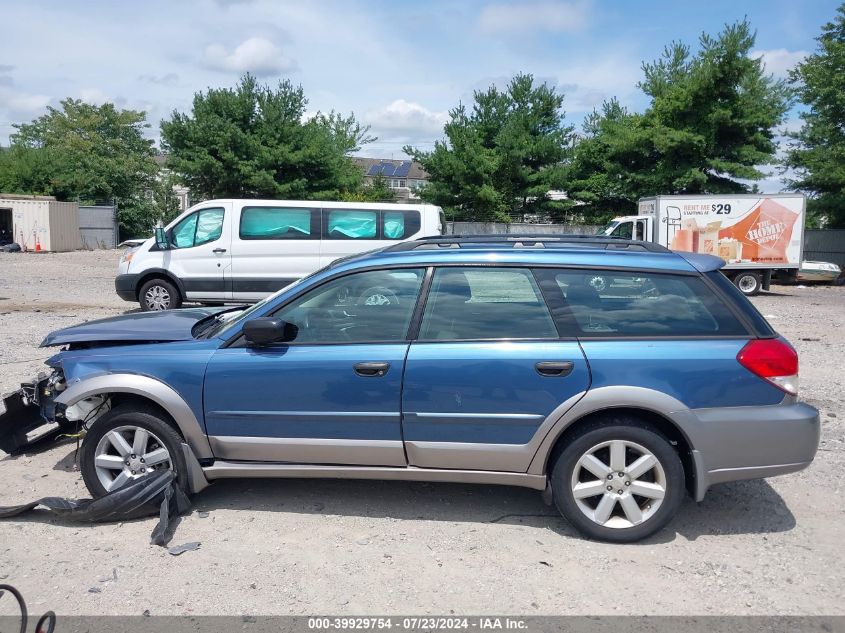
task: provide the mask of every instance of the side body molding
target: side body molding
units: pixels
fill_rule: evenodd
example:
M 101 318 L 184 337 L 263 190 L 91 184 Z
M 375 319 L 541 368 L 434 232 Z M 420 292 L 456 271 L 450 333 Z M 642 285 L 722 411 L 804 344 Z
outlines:
M 161 381 L 146 376 L 135 374 L 117 373 L 92 376 L 71 384 L 56 398 L 56 402 L 69 406 L 91 396 L 107 393 L 126 393 L 138 395 L 147 398 L 162 407 L 175 421 L 187 443 L 194 453 L 197 459 L 209 458 L 213 457 L 209 443 L 198 420 L 191 409 L 176 391 Z
M 528 469 L 528 474 L 537 475 L 545 474 L 548 457 L 556 441 L 572 423 L 585 416 L 596 412 L 618 408 L 637 408 L 654 412 L 672 421 L 679 429 L 693 448 L 688 433 L 689 408 L 680 401 L 664 393 L 646 388 L 629 386 L 609 386 L 591 389 L 573 405 L 569 407 L 552 423 L 548 425 L 548 431 L 541 440 Z M 552 422 L 554 411 L 546 422 Z M 540 429 L 545 430 L 546 424 Z

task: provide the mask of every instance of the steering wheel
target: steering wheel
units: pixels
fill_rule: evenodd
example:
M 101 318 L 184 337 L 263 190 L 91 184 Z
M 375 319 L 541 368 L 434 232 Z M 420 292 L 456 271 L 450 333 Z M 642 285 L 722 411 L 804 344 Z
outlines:
M 374 286 L 363 291 L 359 296 L 355 305 L 399 305 L 400 302 L 398 297 L 393 291 L 388 288 L 379 286 Z
M 309 310 L 306 312 L 302 321 L 303 329 L 306 332 L 311 331 L 311 336 L 307 337 L 309 342 L 316 342 L 327 333 L 336 334 L 344 340 L 352 340 L 345 327 L 340 327 L 336 319 L 330 318 L 326 312 L 313 312 Z M 330 338 L 321 340 L 334 340 L 330 335 Z

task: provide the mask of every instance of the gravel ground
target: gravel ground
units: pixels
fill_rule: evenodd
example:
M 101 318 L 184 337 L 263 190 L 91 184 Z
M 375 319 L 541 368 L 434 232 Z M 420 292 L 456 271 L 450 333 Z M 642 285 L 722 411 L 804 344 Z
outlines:
M 801 397 L 820 409 L 823 421 L 822 444 L 814 464 L 805 472 L 768 480 L 714 486 L 702 504 L 687 500 L 671 526 L 641 544 L 622 546 L 583 541 L 534 491 L 515 488 L 442 484 L 297 480 L 220 481 L 194 498 L 194 513 L 182 519 L 172 544 L 201 540 L 201 549 L 175 557 L 147 543 L 154 519 L 86 527 L 41 516 L 0 522 L 0 580 L 18 585 L 35 612 L 50 608 L 61 614 L 277 614 L 467 614 L 490 613 L 545 614 L 845 614 L 845 550 L 842 546 L 845 399 L 841 389 L 842 360 L 845 356 L 845 287 L 777 287 L 753 301 L 801 353 Z M 36 347 L 49 330 L 134 309 L 114 295 L 112 282 L 119 256 L 117 250 L 60 254 L 0 255 L 0 393 L 35 375 L 50 352 Z M 0 504 L 11 505 L 50 495 L 83 498 L 87 493 L 74 464 L 74 443 L 31 455 L 0 458 Z

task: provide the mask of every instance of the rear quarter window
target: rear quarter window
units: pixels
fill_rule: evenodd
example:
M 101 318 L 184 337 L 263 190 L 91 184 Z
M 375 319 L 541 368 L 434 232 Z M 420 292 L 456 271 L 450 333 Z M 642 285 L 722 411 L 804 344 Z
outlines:
M 776 336 L 776 332 L 746 296 L 720 271 L 714 271 L 706 274 L 707 277 L 746 318 L 751 324 L 758 335 L 765 338 Z
M 699 276 L 598 270 L 549 270 L 537 272 L 545 292 L 556 294 L 555 316 L 562 334 L 586 337 L 655 337 L 692 336 L 717 337 L 748 336 L 747 329 L 724 302 Z

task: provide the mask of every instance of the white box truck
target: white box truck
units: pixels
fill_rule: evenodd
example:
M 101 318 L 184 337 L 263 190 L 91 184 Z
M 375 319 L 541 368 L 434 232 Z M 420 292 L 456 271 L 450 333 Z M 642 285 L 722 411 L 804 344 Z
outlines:
M 787 276 L 793 275 L 801 265 L 806 203 L 805 195 L 796 193 L 781 194 L 667 195 L 640 199 L 638 206 L 638 215 L 614 218 L 601 234 L 623 238 L 656 242 L 672 250 L 712 254 L 726 260 L 724 272 L 745 295 L 756 295 L 761 289 L 768 289 L 772 273 L 776 270 Z

